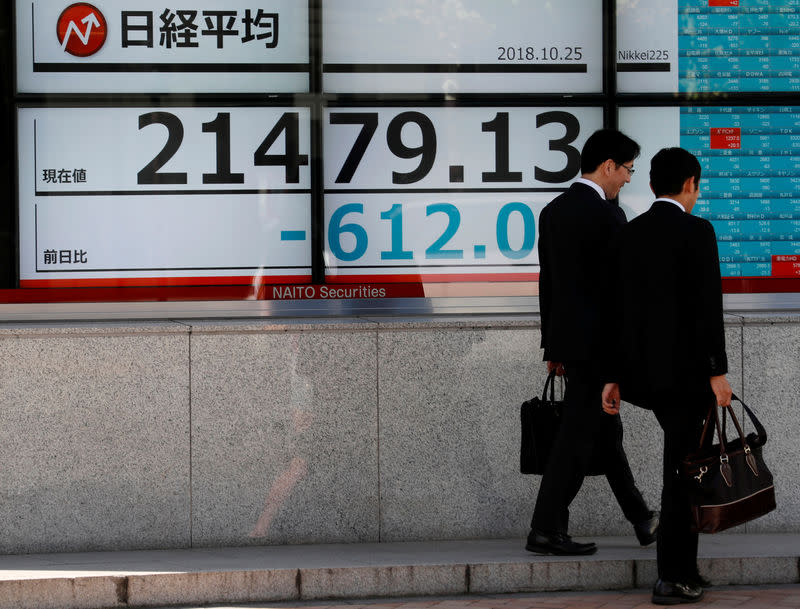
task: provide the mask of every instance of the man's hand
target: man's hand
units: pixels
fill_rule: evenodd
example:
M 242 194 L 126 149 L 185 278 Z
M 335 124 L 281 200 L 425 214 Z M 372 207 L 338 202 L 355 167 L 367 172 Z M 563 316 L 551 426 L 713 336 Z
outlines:
M 716 397 L 717 405 L 723 407 L 730 407 L 731 405 L 732 390 L 725 375 L 719 375 L 710 377 L 710 383 L 712 391 Z
M 559 362 L 547 361 L 547 368 L 548 374 L 554 370 L 555 370 L 557 376 L 562 376 L 565 372 L 563 367 L 563 363 Z
M 612 415 L 617 415 L 620 410 L 620 396 L 619 385 L 616 383 L 608 383 L 603 387 L 602 398 L 602 406 L 605 413 Z

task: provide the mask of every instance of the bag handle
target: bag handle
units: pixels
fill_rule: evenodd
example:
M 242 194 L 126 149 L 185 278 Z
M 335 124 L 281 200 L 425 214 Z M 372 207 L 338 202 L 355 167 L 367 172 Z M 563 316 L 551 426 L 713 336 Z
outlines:
M 710 404 L 704 423 L 699 443 L 699 450 L 702 450 L 703 446 L 705 446 L 707 436 L 711 428 L 712 412 L 716 412 L 716 402 L 714 398 Z
M 729 488 L 733 483 L 733 477 L 726 446 L 727 435 L 720 423 L 719 409 L 713 400 L 704 424 L 703 433 L 701 437 L 700 450 L 702 450 L 707 433 L 711 425 L 712 412 L 719 443 L 719 470 L 722 477 Z M 741 427 L 735 414 L 730 406 L 723 408 L 723 421 L 725 421 L 728 414 L 730 414 L 741 440 L 742 446 L 747 456 L 748 462 L 753 461 L 750 466 L 757 475 L 751 450 L 747 444 Z M 701 477 L 704 472 L 701 470 Z
M 732 394 L 732 400 L 738 401 L 742 406 L 753 424 L 756 432 L 756 436 L 751 443 L 755 446 L 762 446 L 766 443 L 767 435 L 765 428 L 750 408 L 739 398 L 734 394 Z
M 547 397 L 548 387 L 550 391 L 550 397 L 549 402 L 555 402 L 555 385 L 556 371 L 554 368 L 548 375 L 544 386 L 541 399 L 543 403 L 548 401 Z M 566 375 L 562 375 L 565 385 L 567 384 L 567 379 Z
M 727 462 L 727 450 L 725 444 L 727 439 L 726 422 L 728 415 L 731 419 L 742 442 L 742 446 L 747 454 L 751 451 L 739 421 L 731 407 L 724 407 L 722 425 L 720 424 L 719 411 L 716 404 L 712 403 L 705 421 L 700 441 L 700 448 L 701 450 L 711 427 L 712 413 L 720 444 L 721 461 Z M 732 394 L 732 401 L 738 401 L 742 406 L 754 425 L 757 434 L 751 439 L 754 446 L 762 446 L 766 443 L 767 435 L 763 426 L 750 408 L 739 398 L 734 394 Z

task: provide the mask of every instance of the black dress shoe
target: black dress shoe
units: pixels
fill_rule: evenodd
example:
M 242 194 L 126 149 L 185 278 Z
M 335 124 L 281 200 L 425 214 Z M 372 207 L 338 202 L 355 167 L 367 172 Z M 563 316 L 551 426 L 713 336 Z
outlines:
M 528 537 L 525 549 L 532 552 L 544 554 L 561 555 L 585 555 L 594 554 L 597 550 L 595 543 L 580 543 L 572 541 L 569 535 L 562 533 L 548 534 L 532 531 Z
M 655 584 L 652 595 L 652 603 L 662 605 L 669 605 L 698 602 L 703 598 L 704 594 L 702 587 L 694 585 L 690 583 L 670 582 L 659 579 Z
M 647 546 L 655 542 L 657 537 L 657 531 L 659 524 L 659 517 L 660 515 L 658 511 L 651 511 L 648 519 L 634 525 L 634 530 L 637 538 L 641 546 Z

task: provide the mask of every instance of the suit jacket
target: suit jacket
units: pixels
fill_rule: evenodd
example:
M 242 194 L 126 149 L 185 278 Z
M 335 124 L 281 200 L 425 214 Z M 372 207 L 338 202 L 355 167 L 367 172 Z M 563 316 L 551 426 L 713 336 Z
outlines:
M 573 183 L 568 190 L 546 205 L 540 214 L 538 248 L 540 264 L 539 298 L 542 323 L 542 345 L 545 360 L 562 362 L 569 361 L 596 361 L 603 356 L 603 345 L 608 326 L 608 309 L 611 297 L 607 287 L 613 276 L 610 244 L 626 221 L 624 213 L 618 206 L 605 200 L 591 187 L 582 183 Z
M 616 330 L 618 334 L 615 377 L 620 383 L 623 398 L 646 407 L 658 395 L 682 395 L 686 390 L 709 392 L 709 377 L 727 373 L 720 273 L 716 238 L 712 225 L 706 220 L 691 215 L 669 201 L 656 201 L 649 210 L 622 228 L 617 242 L 618 276 Z

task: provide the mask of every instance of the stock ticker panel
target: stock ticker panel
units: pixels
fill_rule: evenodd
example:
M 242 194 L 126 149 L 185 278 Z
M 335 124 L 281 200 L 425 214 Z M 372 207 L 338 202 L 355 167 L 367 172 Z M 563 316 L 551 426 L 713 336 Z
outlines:
M 678 0 L 679 91 L 718 92 L 745 92 L 800 91 L 800 0 Z
M 694 213 L 711 221 L 716 231 L 723 277 L 800 277 L 800 153 L 800 106 L 788 107 L 689 107 L 680 109 L 680 145 L 698 156 L 703 168 L 702 194 Z
M 623 93 L 675 93 L 800 92 L 800 0 L 639 0 L 637 3 L 617 3 L 617 36 L 616 67 L 618 74 L 618 90 Z

